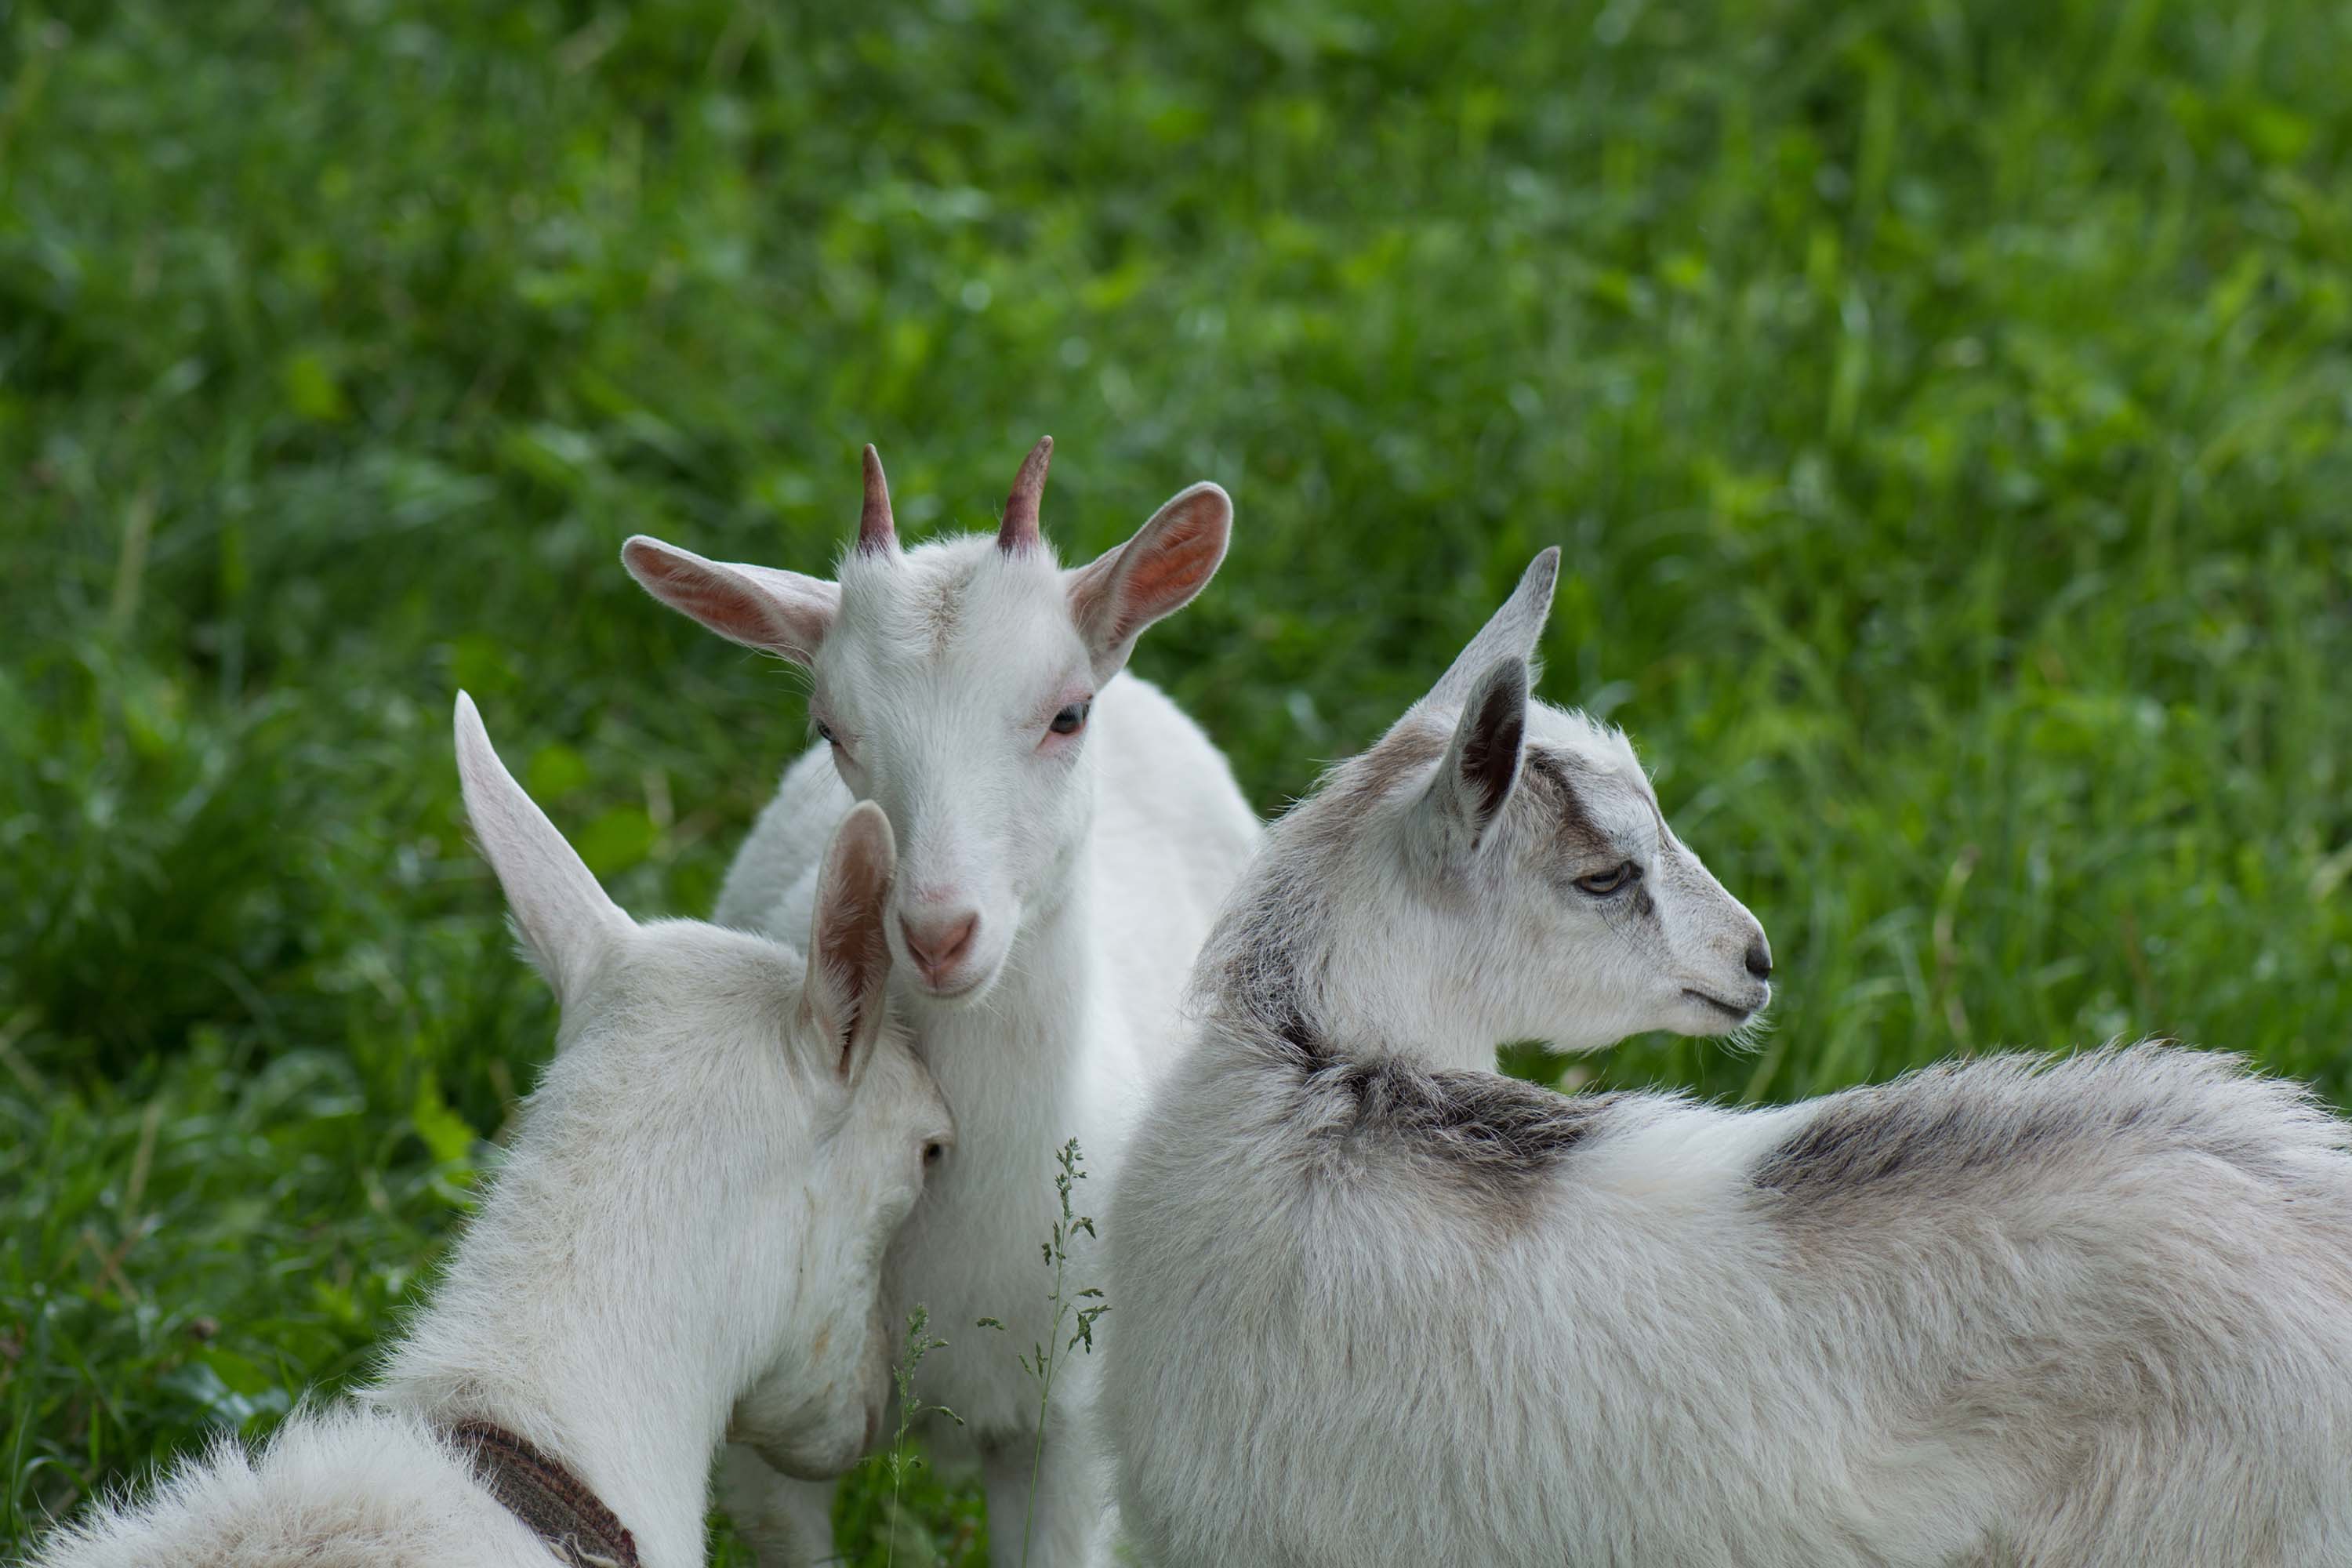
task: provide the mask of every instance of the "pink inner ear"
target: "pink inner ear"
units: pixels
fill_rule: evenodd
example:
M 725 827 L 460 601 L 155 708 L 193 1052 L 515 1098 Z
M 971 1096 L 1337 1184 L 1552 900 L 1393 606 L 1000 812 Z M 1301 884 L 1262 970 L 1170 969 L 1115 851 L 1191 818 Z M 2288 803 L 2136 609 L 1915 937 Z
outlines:
M 842 894 L 826 926 L 821 955 L 829 974 L 835 976 L 855 994 L 871 984 L 877 960 L 887 962 L 887 948 L 882 934 L 880 900 L 864 889 Z
M 821 643 L 831 619 L 828 608 L 820 603 L 797 601 L 791 590 L 789 574 L 749 567 L 732 569 L 682 557 L 668 551 L 633 542 L 625 549 L 627 566 L 647 591 L 665 604 L 731 640 L 807 664 Z M 751 573 L 782 580 L 782 588 L 768 588 L 747 578 Z
M 757 644 L 768 640 L 768 616 L 742 586 L 697 563 L 682 560 L 665 551 L 631 544 L 627 551 L 627 563 L 642 584 L 666 604 L 706 626 L 737 640 Z
M 1121 648 L 1150 624 L 1180 608 L 1201 591 L 1219 565 L 1225 546 L 1223 497 L 1210 491 L 1192 498 L 1080 574 L 1071 588 L 1073 609 L 1081 624 L 1093 629 L 1100 649 Z M 1115 603 L 1105 603 L 1105 595 L 1115 595 Z
M 852 1046 L 858 1034 L 865 1008 L 872 1004 L 878 990 L 876 981 L 877 965 L 887 962 L 887 950 L 877 921 L 866 919 L 862 907 L 854 916 L 844 916 L 815 959 L 823 967 L 828 989 L 835 992 L 841 1013 L 833 1021 L 841 1055 L 835 1069 L 845 1075 L 850 1065 Z
M 840 1012 L 835 1020 L 845 1073 L 869 1008 L 878 1006 L 891 960 L 886 931 L 891 878 L 887 826 L 875 811 L 873 824 L 862 824 L 854 816 L 842 831 L 845 837 L 831 847 L 819 889 L 819 908 L 811 952 L 812 981 L 820 976 Z
M 665 572 L 659 578 L 662 595 L 670 605 L 723 635 L 741 642 L 762 645 L 775 640 L 768 616 L 751 597 L 736 585 L 690 570 Z
M 1152 549 L 1121 575 L 1120 591 L 1120 634 L 1126 637 L 1181 606 L 1205 584 L 1221 560 L 1223 543 L 1223 531 L 1214 525 L 1216 509 L 1213 504 L 1186 508 L 1152 543 Z

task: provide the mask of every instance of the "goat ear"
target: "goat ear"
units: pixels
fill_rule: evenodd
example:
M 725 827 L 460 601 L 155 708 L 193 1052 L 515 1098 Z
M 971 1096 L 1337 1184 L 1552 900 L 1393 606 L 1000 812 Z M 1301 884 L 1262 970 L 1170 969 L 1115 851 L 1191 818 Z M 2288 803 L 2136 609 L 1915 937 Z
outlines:
M 625 542 L 621 559 L 632 576 L 654 597 L 733 641 L 809 667 L 839 611 L 839 588 L 835 583 L 774 568 L 713 562 L 649 536 L 638 535 Z
M 1444 847 L 1455 853 L 1475 850 L 1510 797 L 1518 775 L 1526 729 L 1529 671 L 1527 659 L 1512 655 L 1495 662 L 1471 689 L 1441 766 L 1425 795 L 1423 809 Z
M 1548 618 L 1558 572 L 1559 551 L 1556 545 L 1539 552 L 1526 569 L 1515 590 L 1415 708 L 1465 706 L 1473 686 L 1502 658 L 1514 658 L 1529 664 L 1535 659 Z
M 464 801 L 477 840 L 504 889 L 517 931 L 561 1003 L 574 995 L 618 934 L 633 929 L 629 918 L 612 901 L 577 854 L 500 763 L 470 697 L 461 691 L 456 700 L 455 741 Z
M 878 806 L 868 801 L 854 807 L 837 827 L 826 849 L 816 888 L 803 1009 L 820 1043 L 818 1058 L 812 1065 L 852 1090 L 862 1077 L 886 1019 L 887 981 L 892 962 L 886 924 L 896 860 L 894 837 L 887 816 Z
M 1215 483 L 1202 482 L 1186 489 L 1163 505 L 1131 539 L 1082 568 L 1065 574 L 1072 616 L 1087 645 L 1097 681 L 1104 681 L 1123 668 L 1141 630 L 1189 603 L 1207 584 L 1224 557 L 1234 512 L 1229 496 Z

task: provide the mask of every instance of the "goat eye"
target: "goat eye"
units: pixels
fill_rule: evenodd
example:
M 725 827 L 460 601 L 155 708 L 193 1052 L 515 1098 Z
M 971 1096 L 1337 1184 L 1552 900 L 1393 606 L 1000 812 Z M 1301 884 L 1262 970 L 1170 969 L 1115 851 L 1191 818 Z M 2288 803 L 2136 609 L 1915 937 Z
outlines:
M 935 1165 L 942 1156 L 944 1151 L 941 1143 L 935 1141 L 924 1142 L 922 1150 L 922 1160 L 926 1166 Z
M 839 747 L 840 742 L 826 723 L 818 720 L 814 724 L 815 731 L 820 739 L 831 746 Z
M 1583 877 L 1577 879 L 1576 886 L 1588 894 L 1598 897 L 1612 894 L 1639 879 L 1642 874 L 1640 868 L 1629 860 L 1606 872 Z
M 1055 714 L 1049 727 L 1052 732 L 1065 735 L 1076 733 L 1083 728 L 1090 713 L 1091 699 L 1064 708 Z

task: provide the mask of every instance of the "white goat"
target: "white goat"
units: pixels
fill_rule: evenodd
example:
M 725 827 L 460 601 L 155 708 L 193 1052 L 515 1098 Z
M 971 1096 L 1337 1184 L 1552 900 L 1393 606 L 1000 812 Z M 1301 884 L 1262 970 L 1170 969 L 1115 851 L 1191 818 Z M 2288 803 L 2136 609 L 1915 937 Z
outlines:
M 967 1328 L 953 1350 L 925 1364 L 926 1394 L 959 1412 L 978 1441 L 997 1562 L 1021 1559 L 1038 1397 L 1015 1356 L 1053 1338 L 1038 1248 L 1055 1215 L 1054 1151 L 1074 1134 L 1097 1175 L 1113 1170 L 1142 1092 L 1171 1058 L 1184 973 L 1261 831 L 1217 750 L 1160 691 L 1122 669 L 1140 631 L 1195 596 L 1218 567 L 1230 532 L 1231 502 L 1215 484 L 1196 484 L 1171 500 L 1128 542 L 1082 569 L 1061 570 L 1037 526 L 1050 439 L 1024 461 L 997 533 L 899 547 L 880 463 L 868 447 L 860 538 L 833 583 L 772 569 L 716 563 L 645 537 L 625 547 L 627 568 L 656 596 L 730 638 L 803 665 L 814 678 L 809 711 L 824 743 L 795 763 L 731 868 L 716 913 L 721 921 L 773 931 L 799 921 L 818 826 L 858 799 L 884 806 L 904 850 L 891 934 L 903 963 L 893 992 L 958 1121 L 959 1148 L 935 1176 L 892 1253 L 886 1298 Z M 1074 1430 L 1088 1404 L 1090 1375 L 1081 1359 L 1058 1384 L 1036 1500 L 1035 1562 L 1062 1566 L 1087 1557 L 1108 1509 L 1108 1478 Z M 824 1490 L 775 1484 L 731 1455 L 724 1500 L 771 1568 L 825 1554 L 831 1529 Z M 1008 1325 L 1002 1340 L 968 1331 L 984 1315 Z M 1072 1287 L 1093 1283 L 1082 1251 Z
M 1526 696 L 1555 563 L 1550 552 L 1429 697 L 1276 826 L 1202 955 L 1197 1045 L 1154 1096 L 1103 1223 L 1112 1267 L 1101 1407 L 1118 1452 L 1122 1519 L 1146 1559 L 1168 1568 L 1333 1568 L 1386 1562 L 1633 1568 L 2340 1568 L 2352 1562 L 2352 1155 L 2345 1127 L 2292 1086 L 2246 1075 L 2233 1058 L 2157 1047 L 1957 1065 L 1783 1109 L 1733 1111 L 1661 1094 L 1557 1095 L 1486 1071 L 1496 1042 L 1531 1037 L 1586 1049 L 1641 1028 L 1717 1033 L 1763 1005 L 1769 962 L 1754 922 L 1673 836 L 1622 736 Z
M 702 1563 L 709 1471 L 733 1403 L 762 1373 L 796 1393 L 754 1436 L 774 1462 L 811 1474 L 837 1474 L 870 1442 L 884 1405 L 888 1341 L 877 1316 L 881 1257 L 951 1127 L 943 1101 L 887 1016 L 884 918 L 895 858 L 887 820 L 869 806 L 844 819 L 824 864 L 808 964 L 781 943 L 696 922 L 632 923 L 500 764 L 468 699 L 459 696 L 456 738 L 467 812 L 532 955 L 563 1005 L 558 1053 L 522 1111 L 508 1154 L 438 1284 L 388 1357 L 383 1378 L 352 1403 L 298 1410 L 256 1454 L 229 1439 L 173 1472 L 143 1504 L 105 1506 L 53 1539 L 35 1561 L 46 1568 L 395 1564 L 678 1568 Z

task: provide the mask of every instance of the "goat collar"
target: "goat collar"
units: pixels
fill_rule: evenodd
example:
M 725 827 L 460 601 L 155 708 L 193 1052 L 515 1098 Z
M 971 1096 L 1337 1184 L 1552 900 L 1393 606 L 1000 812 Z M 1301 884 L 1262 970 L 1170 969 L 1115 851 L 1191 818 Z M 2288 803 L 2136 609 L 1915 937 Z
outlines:
M 571 1568 L 642 1568 L 632 1534 L 594 1492 L 568 1468 L 519 1436 L 492 1423 L 478 1420 L 459 1423 L 448 1429 L 451 1440 L 472 1455 L 481 1482 L 493 1498 L 542 1540 L 558 1561 Z

